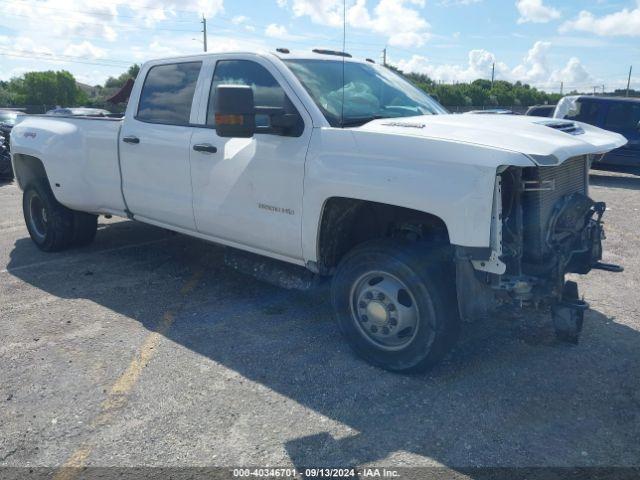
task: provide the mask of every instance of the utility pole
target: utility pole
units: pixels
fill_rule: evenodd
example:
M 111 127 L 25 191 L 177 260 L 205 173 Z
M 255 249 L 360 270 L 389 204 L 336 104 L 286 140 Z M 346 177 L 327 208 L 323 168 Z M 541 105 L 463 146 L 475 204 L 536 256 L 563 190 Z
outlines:
M 630 92 L 630 85 L 632 70 L 632 66 L 630 66 L 628 78 L 627 88 L 626 92 L 626 96 L 628 97 Z
M 491 88 L 493 88 L 495 75 L 495 61 L 492 65 L 491 85 Z
M 383 50 L 382 55 L 383 53 L 383 66 L 387 67 L 386 66 L 387 62 L 386 63 L 387 55 L 387 48 L 386 46 Z
M 603 83 L 602 88 L 602 93 L 604 96 L 605 90 L 605 86 Z
M 563 95 L 563 82 L 561 81 L 560 91 L 560 95 Z
M 597 92 L 597 86 L 593 86 L 593 95 L 595 96 Z
M 207 21 L 203 13 L 201 22 L 203 26 L 202 34 L 203 32 L 203 40 L 204 52 L 207 52 Z

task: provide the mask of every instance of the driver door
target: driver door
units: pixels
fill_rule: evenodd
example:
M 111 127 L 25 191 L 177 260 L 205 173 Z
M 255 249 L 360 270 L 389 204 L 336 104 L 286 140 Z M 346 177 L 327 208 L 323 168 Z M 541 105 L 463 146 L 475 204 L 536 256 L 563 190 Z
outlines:
M 310 118 L 277 70 L 267 61 L 261 59 L 223 56 L 216 61 L 212 72 L 204 125 L 195 129 L 191 141 L 190 159 L 192 176 L 193 204 L 196 227 L 199 232 L 251 250 L 261 251 L 296 260 L 302 259 L 301 233 L 304 169 L 305 159 L 312 129 Z M 253 88 L 256 107 L 282 107 L 286 104 L 300 112 L 304 121 L 304 128 L 296 137 L 270 133 L 256 133 L 253 138 L 221 138 L 215 132 L 216 86 L 221 84 L 249 85 Z M 256 115 L 256 125 L 268 126 L 269 116 Z

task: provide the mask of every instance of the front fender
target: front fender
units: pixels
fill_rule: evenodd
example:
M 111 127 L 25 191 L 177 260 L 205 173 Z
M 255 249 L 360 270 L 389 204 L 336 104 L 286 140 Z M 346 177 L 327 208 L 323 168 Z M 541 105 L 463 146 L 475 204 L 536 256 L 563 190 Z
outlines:
M 446 225 L 451 243 L 460 246 L 490 248 L 492 207 L 496 172 L 501 165 L 533 166 L 532 162 L 521 154 L 461 143 L 396 135 L 386 135 L 347 129 L 315 129 L 308 152 L 304 191 L 303 248 L 304 259 L 317 262 L 317 246 L 320 221 L 324 204 L 330 197 L 342 197 L 375 202 L 421 211 L 439 217 Z

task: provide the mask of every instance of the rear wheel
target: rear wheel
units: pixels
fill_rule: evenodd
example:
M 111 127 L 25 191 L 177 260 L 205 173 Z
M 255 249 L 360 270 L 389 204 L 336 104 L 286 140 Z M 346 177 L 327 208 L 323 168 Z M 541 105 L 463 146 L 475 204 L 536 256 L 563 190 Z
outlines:
M 441 249 L 434 245 L 383 240 L 376 240 L 357 247 L 342 260 L 333 281 L 332 299 L 339 325 L 351 347 L 363 358 L 374 365 L 396 372 L 414 372 L 426 370 L 439 362 L 450 349 L 457 338 L 459 323 L 453 273 L 439 253 Z
M 94 239 L 97 227 L 97 216 L 71 210 L 61 204 L 56 200 L 46 179 L 37 179 L 27 185 L 23 194 L 23 212 L 27 228 L 33 241 L 41 250 L 49 252 L 59 251 L 74 245 L 86 245 Z
M 73 245 L 78 246 L 86 246 L 94 241 L 97 231 L 97 221 L 98 217 L 96 215 L 74 211 L 74 228 Z

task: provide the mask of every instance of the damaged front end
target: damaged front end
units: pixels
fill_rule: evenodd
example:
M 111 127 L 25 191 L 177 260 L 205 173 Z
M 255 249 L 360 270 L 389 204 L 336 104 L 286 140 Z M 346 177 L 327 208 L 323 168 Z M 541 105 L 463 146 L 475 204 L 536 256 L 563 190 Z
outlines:
M 551 309 L 558 337 L 576 342 L 581 329 L 583 313 L 589 306 L 580 299 L 576 283 L 564 280 L 568 273 L 586 274 L 594 268 L 611 271 L 622 271 L 622 267 L 601 263 L 604 232 L 602 218 L 607 206 L 588 197 L 588 177 L 590 158 L 586 155 L 568 159 L 558 166 L 506 167 L 497 173 L 494 197 L 491 247 L 487 253 L 458 246 L 456 256 L 459 307 L 462 318 L 468 320 L 488 316 L 500 308 L 516 307 L 521 308 Z

